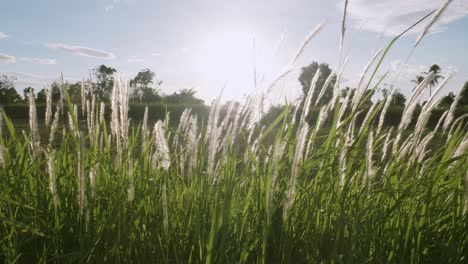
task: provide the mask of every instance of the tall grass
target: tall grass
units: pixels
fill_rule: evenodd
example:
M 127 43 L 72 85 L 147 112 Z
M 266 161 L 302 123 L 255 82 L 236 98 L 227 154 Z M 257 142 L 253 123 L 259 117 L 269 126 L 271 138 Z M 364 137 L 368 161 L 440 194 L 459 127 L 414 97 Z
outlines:
M 377 113 L 383 104 L 379 103 L 370 108 L 361 127 L 356 129 L 356 118 L 364 101 L 364 91 L 378 87 L 372 80 L 388 49 L 382 55 L 367 85 L 360 81 L 359 94 L 350 102 L 352 111 L 346 110 L 351 92 L 341 104 L 336 97 L 323 107 L 315 125 L 311 126 L 305 121 L 311 101 L 311 94 L 305 98 L 303 112 L 289 105 L 268 127 L 261 127 L 250 99 L 241 109 L 231 106 L 224 117 L 220 113 L 220 98 L 214 101 L 208 118 L 201 125 L 189 110 L 183 113 L 178 128 L 169 127 L 168 113 L 165 120 L 156 122 L 152 133 L 147 123 L 149 114 L 146 108 L 142 124 L 132 124 L 128 117 L 128 92 L 126 83 L 118 79 L 113 89 L 111 103 L 111 120 L 104 120 L 104 104 L 96 101 L 92 89 L 85 96 L 80 115 L 77 107 L 71 104 L 65 85 L 62 98 L 69 112 L 61 115 L 64 107 L 57 107 L 52 119 L 51 105 L 46 112 L 46 126 L 50 134 L 48 140 L 38 138 L 34 98 L 30 96 L 30 134 L 18 134 L 8 116 L 2 113 L 7 130 L 0 134 L 0 261 L 5 262 L 98 262 L 229 263 L 430 263 L 466 262 L 468 254 L 468 210 L 467 129 L 460 120 L 453 121 L 452 112 L 443 115 L 437 127 L 443 130 L 439 138 L 425 128 L 425 120 L 407 137 L 404 132 L 413 109 L 413 101 L 420 97 L 419 87 L 408 104 L 398 130 L 385 130 Z M 326 118 L 333 120 L 326 135 L 318 133 Z M 424 114 L 432 107 L 432 103 L 423 109 Z M 310 94 L 317 88 L 313 80 Z M 57 131 L 59 121 L 65 129 Z

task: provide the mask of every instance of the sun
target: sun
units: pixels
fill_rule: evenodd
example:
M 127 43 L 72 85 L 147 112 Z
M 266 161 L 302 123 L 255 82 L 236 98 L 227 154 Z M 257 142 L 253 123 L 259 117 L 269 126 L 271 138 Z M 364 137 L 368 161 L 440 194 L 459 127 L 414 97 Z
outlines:
M 254 53 L 254 35 L 246 30 L 226 30 L 228 29 L 208 34 L 200 45 L 198 57 L 198 70 L 208 79 L 212 82 L 219 84 L 224 83 L 231 88 L 246 88 L 237 86 L 253 85 Z

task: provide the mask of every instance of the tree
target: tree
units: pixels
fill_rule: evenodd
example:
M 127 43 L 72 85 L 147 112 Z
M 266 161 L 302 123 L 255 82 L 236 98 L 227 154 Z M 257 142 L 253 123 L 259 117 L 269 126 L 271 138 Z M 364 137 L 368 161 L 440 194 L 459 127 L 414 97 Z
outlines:
M 178 92 L 179 93 L 174 93 L 170 95 L 166 96 L 166 101 L 167 103 L 176 104 L 185 104 L 192 105 L 197 104 L 202 104 L 205 102 L 204 101 L 200 99 L 195 97 L 196 92 L 195 90 L 191 88 L 192 89 L 183 89 Z
M 397 91 L 396 90 L 393 94 L 391 103 L 390 104 L 390 105 L 404 107 L 406 103 L 406 98 L 401 92 Z
M 34 88 L 30 87 L 28 87 L 24 89 L 23 92 L 24 102 L 28 102 L 28 97 L 30 92 L 32 92 L 33 96 L 34 99 L 36 97 L 34 92 Z
M 97 80 L 97 82 L 95 88 L 95 95 L 96 93 L 98 99 L 102 101 L 108 101 L 113 87 L 114 82 L 114 78 L 113 75 L 116 71 L 116 69 L 107 66 L 103 64 L 98 67 L 99 68 L 94 69 L 94 73 Z
M 366 90 L 363 95 L 362 94 L 361 100 L 367 97 L 366 101 L 361 105 L 364 107 L 368 107 L 372 105 L 373 104 L 371 100 L 371 99 L 375 92 L 372 90 Z M 351 90 L 351 94 L 348 103 L 350 106 L 354 96 L 354 95 L 357 89 L 355 88 L 346 87 L 340 91 L 340 97 L 345 99 L 348 93 L 350 89 Z
M 453 102 L 455 98 L 455 93 L 454 95 L 451 91 L 449 94 L 443 97 L 442 98 L 439 103 L 438 106 L 442 108 L 446 108 L 450 107 Z
M 430 97 L 432 94 L 432 87 L 433 87 L 438 84 L 439 79 L 443 79 L 444 78 L 441 74 L 440 76 L 441 70 L 441 68 L 436 64 L 432 64 L 434 65 L 431 65 L 428 72 L 422 72 L 427 75 L 432 72 L 433 74 L 433 75 L 429 83 L 430 93 Z
M 464 85 L 460 93 L 460 99 L 458 103 L 459 106 L 468 106 L 468 80 Z
M 56 101 L 60 100 L 60 90 L 61 85 L 59 82 L 55 81 L 51 84 L 52 94 L 52 101 L 54 102 L 58 102 Z M 37 93 L 37 97 L 36 102 L 41 104 L 46 103 L 46 89 L 42 89 Z M 70 95 L 70 90 L 69 93 Z
M 390 106 L 395 106 L 404 107 L 406 102 L 406 97 L 398 90 L 400 89 L 396 89 L 393 93 L 392 98 L 390 104 Z M 381 89 L 382 95 L 384 99 L 387 99 L 391 94 L 391 88 L 393 88 L 393 85 L 390 85 L 390 90 L 389 88 L 385 88 Z
M 301 84 L 304 98 L 308 93 L 310 88 L 311 82 L 318 68 L 320 68 L 320 75 L 317 81 L 315 89 L 312 95 L 312 102 L 314 105 L 316 101 L 321 90 L 332 71 L 327 63 L 318 63 L 314 61 L 309 65 L 305 67 L 301 68 L 301 73 L 298 80 Z M 336 81 L 336 77 L 333 78 L 329 85 L 325 89 L 325 91 L 318 105 L 322 105 L 330 101 L 333 95 L 333 88 Z
M 160 101 L 161 97 L 157 92 L 157 90 L 153 87 L 154 83 L 155 73 L 148 69 L 143 69 L 130 81 L 130 85 L 133 89 L 133 96 L 132 100 L 142 102 L 151 102 Z M 162 84 L 162 81 L 157 81 L 156 83 L 158 86 Z
M 415 76 L 417 77 L 413 80 L 410 81 L 416 84 L 416 86 L 420 84 L 425 79 L 424 76 L 418 75 Z
M 14 86 L 14 84 L 15 78 L 4 75 L 0 77 L 0 103 L 3 104 L 9 104 L 18 103 L 22 101 L 21 97 L 17 92 Z

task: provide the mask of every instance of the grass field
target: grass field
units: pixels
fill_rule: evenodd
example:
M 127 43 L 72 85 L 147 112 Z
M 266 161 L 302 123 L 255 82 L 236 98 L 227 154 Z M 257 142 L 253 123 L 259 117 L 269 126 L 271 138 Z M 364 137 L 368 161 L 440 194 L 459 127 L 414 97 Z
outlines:
M 403 113 L 402 121 L 397 129 L 382 128 L 382 118 L 387 108 L 387 101 L 376 103 L 367 113 L 361 126 L 356 126 L 356 117 L 363 105 L 365 89 L 376 89 L 381 80 L 374 80 L 375 74 L 385 55 L 385 50 L 368 81 L 360 87 L 352 99 L 349 94 L 343 103 L 338 101 L 339 73 L 333 99 L 321 108 L 319 118 L 313 126 L 306 122 L 312 94 L 320 71 L 314 76 L 309 93 L 302 104 L 304 111 L 290 105 L 270 124 L 262 127 L 258 121 L 258 102 L 248 100 L 237 112 L 233 106 L 221 119 L 219 98 L 213 102 L 208 118 L 199 123 L 189 110 L 184 111 L 177 127 L 170 126 L 167 119 L 149 125 L 146 111 L 142 123 L 132 123 L 128 117 L 128 89 L 124 82 L 116 82 L 112 93 L 110 119 L 106 120 L 98 102 L 91 101 L 87 110 L 72 106 L 64 86 L 62 99 L 69 111 L 47 105 L 45 124 L 38 124 L 34 99 L 30 97 L 28 126 L 24 133 L 2 112 L 1 119 L 5 125 L 0 135 L 0 261 L 7 263 L 85 262 L 186 263 L 456 263 L 468 261 L 468 139 L 466 123 L 454 118 L 452 108 L 444 114 L 435 129 L 427 130 L 426 125 L 431 111 L 436 105 L 435 93 L 423 107 L 413 131 L 407 131 L 411 116 L 430 77 L 416 87 Z M 330 127 L 322 128 L 327 118 L 332 120 Z

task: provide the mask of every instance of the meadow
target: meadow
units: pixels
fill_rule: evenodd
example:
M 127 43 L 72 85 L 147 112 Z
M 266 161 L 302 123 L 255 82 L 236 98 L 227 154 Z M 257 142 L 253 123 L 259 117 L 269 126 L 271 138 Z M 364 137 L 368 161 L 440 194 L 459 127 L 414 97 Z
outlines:
M 170 127 L 170 114 L 166 111 L 164 119 L 149 123 L 148 116 L 154 114 L 145 109 L 141 123 L 129 120 L 129 91 L 127 81 L 116 79 L 108 107 L 110 113 L 105 113 L 105 104 L 96 100 L 91 89 L 81 105 L 73 105 L 63 85 L 61 103 L 53 108 L 49 90 L 43 125 L 39 124 L 34 98 L 30 94 L 27 132 L 21 132 L 3 111 L 0 115 L 5 126 L 0 136 L 0 261 L 7 263 L 85 262 L 190 263 L 460 263 L 468 262 L 468 138 L 465 117 L 453 118 L 457 100 L 441 117 L 435 128 L 426 129 L 430 114 L 437 104 L 437 92 L 445 86 L 445 79 L 424 105 L 414 127 L 408 130 L 412 115 L 431 78 L 430 74 L 415 89 L 403 112 L 401 121 L 396 128 L 382 126 L 390 100 L 375 102 L 365 113 L 362 123 L 355 125 L 366 98 L 365 90 L 375 90 L 385 76 L 377 78 L 376 73 L 397 36 L 382 54 L 377 54 L 366 67 L 356 93 L 339 100 L 339 81 L 343 68 L 338 71 L 332 99 L 322 107 L 314 124 L 307 123 L 308 109 L 317 103 L 311 100 L 313 92 L 324 88 L 315 86 L 320 70 L 313 77 L 309 94 L 296 104 L 287 105 L 274 121 L 264 126 L 260 122 L 262 97 L 250 97 L 240 108 L 231 103 L 226 114 L 221 115 L 221 97 L 214 100 L 207 118 L 201 120 L 187 108 L 181 115 L 177 125 Z M 294 60 L 310 39 L 306 39 Z M 372 74 L 364 81 L 367 72 Z

